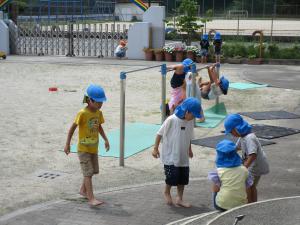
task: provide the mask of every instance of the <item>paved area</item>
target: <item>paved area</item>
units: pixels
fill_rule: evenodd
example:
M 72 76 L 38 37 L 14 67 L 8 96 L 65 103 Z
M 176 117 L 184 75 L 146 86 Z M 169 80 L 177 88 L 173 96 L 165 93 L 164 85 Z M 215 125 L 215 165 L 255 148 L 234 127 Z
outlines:
M 240 215 L 244 215 L 244 218 L 237 224 L 242 225 L 250 225 L 254 224 L 259 225 L 293 225 L 300 224 L 300 217 L 299 213 L 300 201 L 300 196 L 296 197 L 284 198 L 261 202 L 256 204 L 246 205 L 236 210 L 226 212 L 208 223 L 210 225 L 224 225 L 233 224 L 233 221 L 235 221 L 235 217 Z
M 100 193 L 96 196 L 107 203 L 98 207 L 89 207 L 84 199 L 77 196 L 71 198 L 29 207 L 4 216 L 0 218 L 0 224 L 7 225 L 36 225 L 40 224 L 55 225 L 84 225 L 109 224 L 113 225 L 124 224 L 138 225 L 143 224 L 165 224 L 186 217 L 207 212 L 212 211 L 211 198 L 209 188 L 209 184 L 205 177 L 192 179 L 186 190 L 185 194 L 186 200 L 193 204 L 192 209 L 177 208 L 179 207 L 165 205 L 162 197 L 163 183 L 155 183 L 117 189 Z M 282 138 L 276 139 L 277 144 L 265 147 L 271 167 L 271 173 L 262 178 L 258 188 L 259 196 L 259 200 L 281 197 L 294 196 L 299 195 L 300 178 L 300 171 L 299 164 L 300 156 L 299 151 L 300 135 L 298 134 Z M 282 124 L 299 126 L 300 120 L 283 121 Z
M 1 159 L 0 160 L 3 169 L 0 181 L 0 224 L 55 224 L 59 225 L 74 224 L 163 224 L 189 216 L 212 211 L 211 198 L 208 181 L 206 179 L 207 172 L 214 167 L 214 149 L 197 146 L 193 146 L 194 158 L 191 162 L 191 181 L 185 192 L 186 200 L 193 204 L 193 208 L 187 209 L 166 206 L 163 201 L 162 192 L 164 186 L 161 163 L 151 158 L 149 149 L 127 159 L 125 168 L 118 168 L 118 159 L 100 158 L 101 173 L 94 182 L 97 197 L 104 200 L 107 204 L 91 209 L 84 200 L 75 194 L 81 181 L 77 157 L 73 155 L 67 158 L 58 150 L 62 148 L 66 137 L 65 133 L 72 120 L 71 116 L 81 107 L 82 93 L 89 81 L 101 82 L 108 92 L 109 99 L 104 110 L 107 114 L 107 130 L 118 128 L 119 84 L 119 71 L 159 64 L 157 62 L 104 60 L 88 58 L 44 57 L 9 57 L 7 61 L 0 61 L 0 74 L 7 74 L 0 77 L 1 83 L 5 84 L 0 91 L 2 112 L 0 133 L 4 138 L 0 140 Z M 274 139 L 276 145 L 264 146 L 271 166 L 271 173 L 263 178 L 259 185 L 259 200 L 299 195 L 300 178 L 299 159 L 300 134 Z M 300 105 L 299 90 L 271 87 L 244 91 L 230 90 L 230 95 L 223 98 L 229 112 L 264 110 L 285 110 L 300 114 Z M 127 121 L 142 121 L 153 123 L 160 121 L 158 102 L 160 98 L 159 73 L 155 70 L 130 75 L 127 83 L 128 89 Z M 222 68 L 222 74 L 229 75 L 232 82 L 247 82 L 241 78 L 241 74 L 257 71 L 268 77 L 267 82 L 271 84 L 273 71 L 280 71 L 284 75 L 286 70 L 300 71 L 298 66 L 281 67 L 264 65 L 256 66 L 224 64 Z M 262 123 L 300 129 L 300 119 L 291 120 L 255 121 L 249 119 L 250 123 Z M 52 180 L 37 178 L 36 173 L 43 169 L 61 171 L 63 175 Z M 196 128 L 196 138 L 218 135 L 223 128 L 221 125 L 214 129 Z M 50 85 L 57 85 L 61 91 L 54 93 L 47 92 Z M 203 102 L 205 108 L 214 103 Z M 298 78 L 295 72 L 295 84 Z M 153 85 L 159 91 L 153 91 Z
M 268 84 L 274 87 L 278 87 L 287 89 L 291 89 L 300 90 L 300 66 L 296 67 L 291 67 L 283 65 L 263 65 L 258 69 L 245 71 L 243 75 L 248 80 L 263 84 Z M 248 66 L 249 68 L 252 66 Z

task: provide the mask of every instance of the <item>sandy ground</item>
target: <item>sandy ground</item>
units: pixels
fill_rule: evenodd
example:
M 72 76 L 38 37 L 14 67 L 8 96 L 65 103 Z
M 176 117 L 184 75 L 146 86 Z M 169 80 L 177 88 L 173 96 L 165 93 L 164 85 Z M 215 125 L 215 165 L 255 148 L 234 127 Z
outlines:
M 0 215 L 4 214 L 19 208 L 45 201 L 68 197 L 77 193 L 82 179 L 76 153 L 67 157 L 62 151 L 66 140 L 67 132 L 78 110 L 84 106 L 81 102 L 86 87 L 91 83 L 96 83 L 102 85 L 106 92 L 108 100 L 103 106 L 103 110 L 106 121 L 104 128 L 106 132 L 110 130 L 119 128 L 119 106 L 120 102 L 119 89 L 120 83 L 119 72 L 158 64 L 154 62 L 135 61 L 101 60 L 90 58 L 40 57 L 23 57 L 13 56 L 4 61 L 0 61 L 0 106 L 1 110 L 0 147 L 1 154 L 0 161 L 1 174 L 0 183 Z M 151 148 L 132 157 L 126 159 L 124 168 L 119 167 L 118 159 L 101 157 L 99 162 L 101 170 L 99 175 L 95 177 L 94 186 L 96 192 L 115 187 L 164 180 L 160 160 L 154 160 L 150 154 Z M 157 68 L 128 75 L 126 91 L 126 122 L 160 123 L 160 74 Z M 226 105 L 229 112 L 264 110 L 271 109 L 293 111 L 300 105 L 300 91 L 274 88 L 264 88 L 245 91 L 231 90 L 228 96 L 222 98 Z M 214 153 L 212 149 L 197 146 L 193 146 L 194 157 L 191 161 L 191 177 L 206 177 L 207 171 L 213 168 Z M 242 81 L 240 75 L 246 70 L 254 69 L 254 66 L 232 65 L 223 65 L 222 73 L 227 74 L 231 81 Z M 223 129 L 221 125 L 214 129 L 196 128 L 196 137 L 210 136 L 219 133 Z M 64 174 L 60 177 L 52 180 L 36 177 L 42 171 L 57 171 Z M 48 87 L 58 87 L 58 92 L 49 92 Z M 215 102 L 204 102 L 204 109 Z M 77 142 L 74 136 L 73 143 Z

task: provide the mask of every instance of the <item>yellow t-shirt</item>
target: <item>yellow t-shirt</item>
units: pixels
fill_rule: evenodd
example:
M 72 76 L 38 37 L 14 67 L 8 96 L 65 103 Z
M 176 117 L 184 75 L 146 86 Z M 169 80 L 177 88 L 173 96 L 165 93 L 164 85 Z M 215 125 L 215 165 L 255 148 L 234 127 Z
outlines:
M 78 152 L 85 152 L 92 153 L 96 154 L 98 152 L 99 134 L 99 126 L 104 123 L 104 118 L 102 113 L 103 112 L 99 110 L 95 112 L 93 112 L 86 108 L 85 108 L 81 110 L 80 110 L 77 115 L 74 122 L 76 124 L 79 126 L 79 133 L 77 149 Z
M 217 169 L 218 175 L 221 181 L 221 185 L 220 190 L 217 194 L 216 198 L 216 202 L 218 206 L 224 209 L 230 209 L 247 203 L 246 185 L 246 181 L 248 176 L 248 171 L 246 167 L 242 166 L 237 166 L 239 167 L 229 168 L 219 168 Z

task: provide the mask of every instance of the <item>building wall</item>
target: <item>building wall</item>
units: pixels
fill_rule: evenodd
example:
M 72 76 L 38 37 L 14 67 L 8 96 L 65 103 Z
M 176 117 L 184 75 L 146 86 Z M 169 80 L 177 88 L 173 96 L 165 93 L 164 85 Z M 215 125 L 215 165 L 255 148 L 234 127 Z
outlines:
M 142 10 L 134 4 L 132 3 L 117 3 L 115 9 L 115 16 L 117 16 L 118 17 L 120 21 L 132 21 L 132 20 L 134 16 L 139 20 L 141 21 L 143 19 L 142 16 L 144 12 L 143 10 Z M 152 5 L 154 6 L 159 4 L 157 3 L 153 3 L 155 4 L 151 4 L 152 7 Z

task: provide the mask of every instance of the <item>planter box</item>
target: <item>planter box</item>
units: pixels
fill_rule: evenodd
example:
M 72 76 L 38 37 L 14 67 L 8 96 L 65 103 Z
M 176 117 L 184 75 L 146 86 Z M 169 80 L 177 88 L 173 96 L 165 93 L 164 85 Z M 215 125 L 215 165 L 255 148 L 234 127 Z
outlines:
M 232 64 L 241 64 L 243 60 L 239 58 L 227 58 L 226 61 L 227 63 Z
M 259 65 L 264 63 L 264 62 L 263 58 L 257 58 L 253 59 L 248 59 L 247 63 L 251 65 Z

